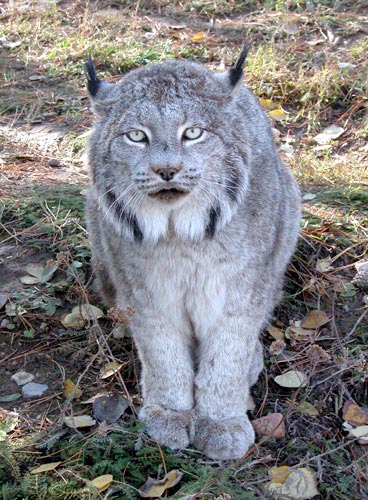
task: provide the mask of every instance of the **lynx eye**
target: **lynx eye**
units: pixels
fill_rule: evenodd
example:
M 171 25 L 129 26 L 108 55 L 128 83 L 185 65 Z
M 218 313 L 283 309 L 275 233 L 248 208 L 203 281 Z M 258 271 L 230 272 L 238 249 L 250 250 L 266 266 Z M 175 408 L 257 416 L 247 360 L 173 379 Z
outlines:
M 148 142 L 148 140 L 147 136 L 142 130 L 134 129 L 127 132 L 126 131 L 126 136 L 133 142 Z
M 202 136 L 203 132 L 203 129 L 199 127 L 190 127 L 186 129 L 183 134 L 183 138 L 189 140 L 193 140 L 197 139 Z

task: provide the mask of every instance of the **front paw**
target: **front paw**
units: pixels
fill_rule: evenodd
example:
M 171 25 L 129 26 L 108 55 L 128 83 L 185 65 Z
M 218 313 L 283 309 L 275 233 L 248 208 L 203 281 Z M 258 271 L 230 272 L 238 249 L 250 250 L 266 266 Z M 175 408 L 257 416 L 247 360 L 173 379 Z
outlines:
M 188 446 L 192 440 L 194 433 L 194 424 L 193 415 L 191 410 L 177 411 L 164 408 L 158 405 L 147 405 L 142 408 L 139 413 L 139 418 L 145 423 L 147 431 L 152 438 L 158 441 L 161 445 L 166 446 L 172 449 L 182 449 Z
M 210 458 L 217 460 L 225 460 L 241 458 L 248 450 L 250 446 L 254 443 L 255 437 L 253 428 L 248 418 L 246 416 L 242 417 L 227 419 L 219 421 L 206 417 L 199 417 L 196 422 L 195 429 L 194 446 Z

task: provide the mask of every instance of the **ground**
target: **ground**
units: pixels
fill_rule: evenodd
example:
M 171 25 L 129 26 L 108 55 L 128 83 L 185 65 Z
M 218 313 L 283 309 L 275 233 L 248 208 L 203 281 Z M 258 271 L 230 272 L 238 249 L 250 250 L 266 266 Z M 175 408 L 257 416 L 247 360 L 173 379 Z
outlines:
M 143 487 L 154 498 L 167 495 L 174 499 L 208 499 L 317 498 L 339 500 L 368 499 L 367 439 L 358 439 L 356 432 L 367 423 L 367 344 L 368 290 L 358 266 L 367 258 L 368 211 L 367 24 L 363 1 L 235 0 L 170 2 L 144 0 L 136 2 L 15 1 L 1 7 L 1 117 L 0 140 L 0 489 L 3 499 L 139 498 Z M 116 339 L 116 328 L 128 322 L 132 311 L 106 311 L 93 289 L 90 265 L 90 253 L 83 215 L 83 193 L 89 180 L 84 158 L 85 144 L 92 121 L 85 89 L 84 61 L 91 52 L 100 75 L 114 82 L 132 68 L 169 58 L 195 59 L 218 71 L 232 64 L 244 39 L 251 45 L 244 81 L 254 91 L 269 114 L 281 155 L 292 168 L 303 192 L 303 216 L 300 243 L 287 272 L 284 298 L 263 335 L 266 368 L 254 389 L 256 407 L 252 420 L 280 413 L 286 432 L 265 434 L 265 423 L 256 443 L 244 458 L 230 463 L 213 463 L 193 448 L 175 453 L 148 439 L 135 416 L 141 399 L 137 382 L 139 363 L 130 338 Z M 103 423 L 77 429 L 66 426 L 64 418 L 73 415 L 99 415 L 96 404 L 83 404 L 101 393 L 123 396 L 118 405 L 119 420 L 112 416 L 116 400 L 111 400 Z M 26 400 L 11 376 L 22 369 L 35 376 L 35 382 L 49 385 L 43 396 Z M 292 476 L 278 480 L 279 490 L 270 492 L 271 473 L 279 466 L 289 466 L 305 483 L 310 475 L 319 493 L 302 485 L 299 491 L 289 487 Z M 306 379 L 303 387 L 285 388 L 274 378 L 289 371 L 299 370 Z M 149 486 L 142 487 L 149 475 L 159 480 L 174 469 L 177 485 L 166 482 L 161 492 L 153 494 Z M 76 312 L 72 318 L 68 314 L 75 307 L 88 303 L 100 308 L 105 316 Z M 111 473 L 104 486 L 93 487 L 92 479 Z M 32 473 L 39 465 L 57 462 L 49 472 Z M 315 137 L 333 124 L 333 137 Z M 300 328 L 299 320 L 310 321 L 309 328 Z M 83 392 L 70 391 L 70 380 Z

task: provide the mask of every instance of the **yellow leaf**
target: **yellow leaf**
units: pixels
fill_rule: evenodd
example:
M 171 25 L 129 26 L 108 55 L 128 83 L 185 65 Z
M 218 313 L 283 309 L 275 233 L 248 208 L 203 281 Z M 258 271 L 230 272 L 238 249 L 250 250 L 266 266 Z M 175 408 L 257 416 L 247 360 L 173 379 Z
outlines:
M 89 427 L 93 426 L 96 422 L 93 418 L 88 415 L 81 415 L 83 416 L 65 417 L 64 416 L 64 421 L 67 426 L 71 428 L 80 428 Z
M 172 470 L 165 475 L 163 479 L 159 480 L 154 479 L 149 477 L 147 481 L 140 487 L 139 491 L 141 497 L 148 498 L 161 498 L 163 494 L 168 489 L 178 484 L 181 479 L 183 474 L 177 470 Z
M 110 362 L 104 365 L 100 372 L 100 378 L 103 379 L 111 377 L 114 373 L 118 372 L 122 367 L 124 363 Z
M 57 462 L 47 463 L 40 466 L 30 471 L 31 474 L 36 474 L 51 471 L 57 468 L 62 462 L 60 461 Z
M 310 403 L 306 401 L 304 401 L 295 407 L 295 409 L 296 411 L 302 414 L 306 414 L 311 416 L 315 416 L 319 415 L 319 411 Z
M 287 119 L 288 117 L 285 111 L 280 107 L 279 108 L 269 111 L 269 115 L 275 120 L 278 121 L 282 121 Z
M 307 500 L 312 498 L 319 494 L 317 487 L 316 481 L 312 470 L 308 468 L 299 468 L 294 470 L 289 474 L 284 483 L 281 492 L 289 498 L 296 500 Z
M 284 340 L 284 333 L 281 329 L 276 327 L 272 325 L 268 325 L 266 329 L 267 332 L 276 340 Z
M 68 314 L 61 318 L 61 321 L 64 327 L 68 328 L 72 328 L 77 330 L 83 328 L 85 324 L 85 320 L 84 319 L 78 311 L 78 313 L 74 312 L 72 312 Z
M 289 388 L 296 388 L 303 387 L 307 384 L 307 379 L 306 374 L 302 372 L 297 370 L 291 370 L 281 375 L 275 377 L 274 379 L 276 383 L 282 387 Z
M 295 326 L 291 326 L 286 329 L 285 333 L 285 337 L 292 340 L 301 342 L 302 341 L 311 341 L 316 334 L 315 330 L 307 329 Z
M 107 474 L 98 477 L 92 480 L 91 483 L 99 492 L 101 492 L 109 488 L 113 480 L 113 475 L 109 474 Z
M 351 401 L 347 401 L 344 405 L 343 410 L 343 419 L 353 425 L 363 425 L 367 423 L 367 415 L 364 409 L 361 408 L 356 404 Z
M 288 466 L 284 465 L 283 466 L 275 467 L 270 470 L 270 473 L 272 478 L 271 482 L 283 484 L 293 469 Z
M 68 379 L 64 381 L 63 390 L 63 395 L 67 398 L 71 396 L 72 394 L 72 399 L 78 398 L 82 395 L 82 391 L 80 388 L 76 387 L 72 380 Z
M 195 42 L 197 42 L 203 40 L 203 39 L 206 34 L 206 32 L 202 31 L 200 32 L 199 32 L 192 36 L 191 40 Z
M 325 312 L 320 310 L 311 310 L 305 317 L 301 322 L 300 326 L 305 329 L 316 329 L 322 326 L 330 321 L 330 320 Z
M 262 98 L 261 100 L 260 98 L 260 103 L 263 108 L 269 111 L 274 110 L 279 108 L 279 103 L 277 103 L 267 98 Z
M 79 314 L 83 319 L 88 320 L 102 318 L 104 315 L 103 311 L 99 308 L 93 305 L 89 304 L 82 304 L 77 306 L 76 306 L 72 309 L 72 313 Z

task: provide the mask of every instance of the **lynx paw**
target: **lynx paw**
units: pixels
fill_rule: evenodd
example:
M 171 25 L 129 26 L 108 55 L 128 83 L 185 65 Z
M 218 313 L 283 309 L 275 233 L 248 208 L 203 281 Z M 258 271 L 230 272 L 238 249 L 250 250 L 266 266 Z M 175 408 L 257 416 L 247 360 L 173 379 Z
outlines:
M 146 424 L 146 429 L 150 436 L 164 446 L 174 449 L 181 449 L 187 447 L 193 438 L 194 432 L 194 422 L 191 410 L 181 411 L 176 411 L 164 408 L 158 405 L 149 405 L 142 408 L 139 414 L 139 418 Z
M 246 416 L 239 418 L 235 418 L 219 421 L 206 417 L 199 417 L 196 422 L 195 429 L 194 446 L 210 458 L 217 460 L 237 459 L 243 456 L 254 442 L 255 438 L 254 430 L 247 417 Z

